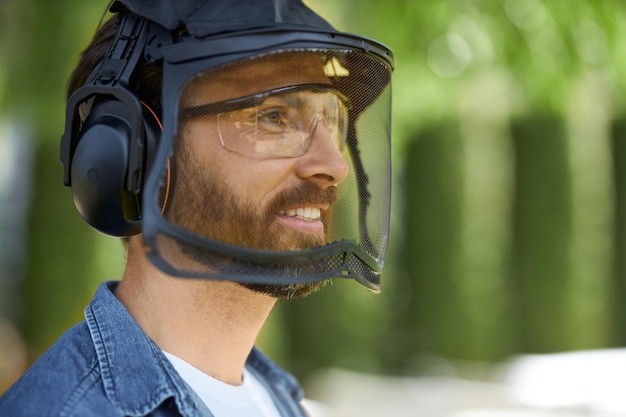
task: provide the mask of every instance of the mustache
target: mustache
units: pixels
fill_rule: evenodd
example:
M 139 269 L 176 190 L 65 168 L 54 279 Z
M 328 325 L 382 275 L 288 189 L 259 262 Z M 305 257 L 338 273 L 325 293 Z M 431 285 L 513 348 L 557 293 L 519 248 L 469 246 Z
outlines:
M 269 212 L 274 212 L 288 207 L 308 205 L 329 205 L 331 208 L 335 203 L 337 199 L 337 186 L 331 186 L 325 189 L 311 182 L 306 182 L 284 191 L 275 197 L 270 206 Z

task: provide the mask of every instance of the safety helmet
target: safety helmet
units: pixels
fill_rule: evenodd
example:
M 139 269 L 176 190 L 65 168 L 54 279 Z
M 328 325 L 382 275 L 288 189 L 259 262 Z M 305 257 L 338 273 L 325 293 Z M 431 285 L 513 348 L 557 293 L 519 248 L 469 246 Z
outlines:
M 118 14 L 118 31 L 110 49 L 83 86 L 69 97 L 61 153 L 66 185 L 71 186 L 75 205 L 84 219 L 97 230 L 116 237 L 142 233 L 148 256 L 156 267 L 173 276 L 216 279 L 257 284 L 311 283 L 334 278 L 351 278 L 378 292 L 388 239 L 391 195 L 391 76 L 394 55 L 385 45 L 359 36 L 338 31 L 298 0 L 119 0 L 110 9 Z M 327 189 L 294 184 L 295 191 L 278 192 L 274 204 L 256 206 L 236 190 L 253 188 L 255 184 L 237 184 L 221 171 L 236 173 L 251 168 L 229 160 L 227 168 L 213 150 L 218 145 L 221 153 L 244 156 L 264 167 L 274 161 L 286 164 L 307 156 L 316 146 L 337 164 L 337 183 Z M 161 106 L 156 115 L 129 86 L 139 63 L 159 63 L 162 67 Z M 291 221 L 315 230 L 310 236 L 284 226 Z M 256 172 L 245 175 L 248 181 L 264 175 Z

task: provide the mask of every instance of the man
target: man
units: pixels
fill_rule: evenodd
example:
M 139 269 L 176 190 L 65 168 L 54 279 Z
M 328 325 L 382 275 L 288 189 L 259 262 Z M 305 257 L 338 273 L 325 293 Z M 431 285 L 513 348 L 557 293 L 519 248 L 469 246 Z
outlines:
M 91 226 L 110 235 L 124 237 L 129 252 L 122 281 L 103 283 L 85 312 L 86 320 L 69 330 L 0 400 L 1 416 L 304 416 L 301 389 L 293 377 L 273 364 L 254 347 L 255 339 L 277 299 L 308 295 L 332 278 L 351 278 L 377 292 L 389 227 L 391 51 L 376 42 L 337 31 L 298 1 L 204 0 L 122 0 L 110 9 L 118 15 L 102 26 L 82 56 L 70 82 L 66 129 L 60 146 L 66 185 L 70 185 L 78 211 Z

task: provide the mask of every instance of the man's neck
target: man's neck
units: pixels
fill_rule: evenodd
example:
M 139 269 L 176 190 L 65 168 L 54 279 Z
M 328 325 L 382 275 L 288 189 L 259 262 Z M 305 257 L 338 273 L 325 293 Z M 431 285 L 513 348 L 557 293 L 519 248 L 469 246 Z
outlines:
M 129 248 L 128 262 L 124 276 L 116 291 L 116 295 L 143 329 L 162 350 L 179 357 L 205 373 L 221 381 L 234 385 L 241 384 L 243 366 L 267 317 L 275 303 L 275 299 L 255 292 L 235 283 L 215 280 L 195 280 L 168 276 L 159 271 L 143 256 Z

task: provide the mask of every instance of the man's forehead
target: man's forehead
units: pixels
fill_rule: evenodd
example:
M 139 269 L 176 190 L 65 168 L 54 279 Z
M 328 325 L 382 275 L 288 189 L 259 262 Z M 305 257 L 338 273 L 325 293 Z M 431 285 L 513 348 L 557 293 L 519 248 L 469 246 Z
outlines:
M 185 87 L 181 100 L 184 106 L 194 106 L 248 96 L 261 92 L 268 91 L 282 87 L 306 84 L 323 84 L 332 85 L 329 79 L 325 74 L 321 55 L 313 53 L 292 52 L 288 53 L 277 53 L 249 59 L 203 73 L 189 82 Z

